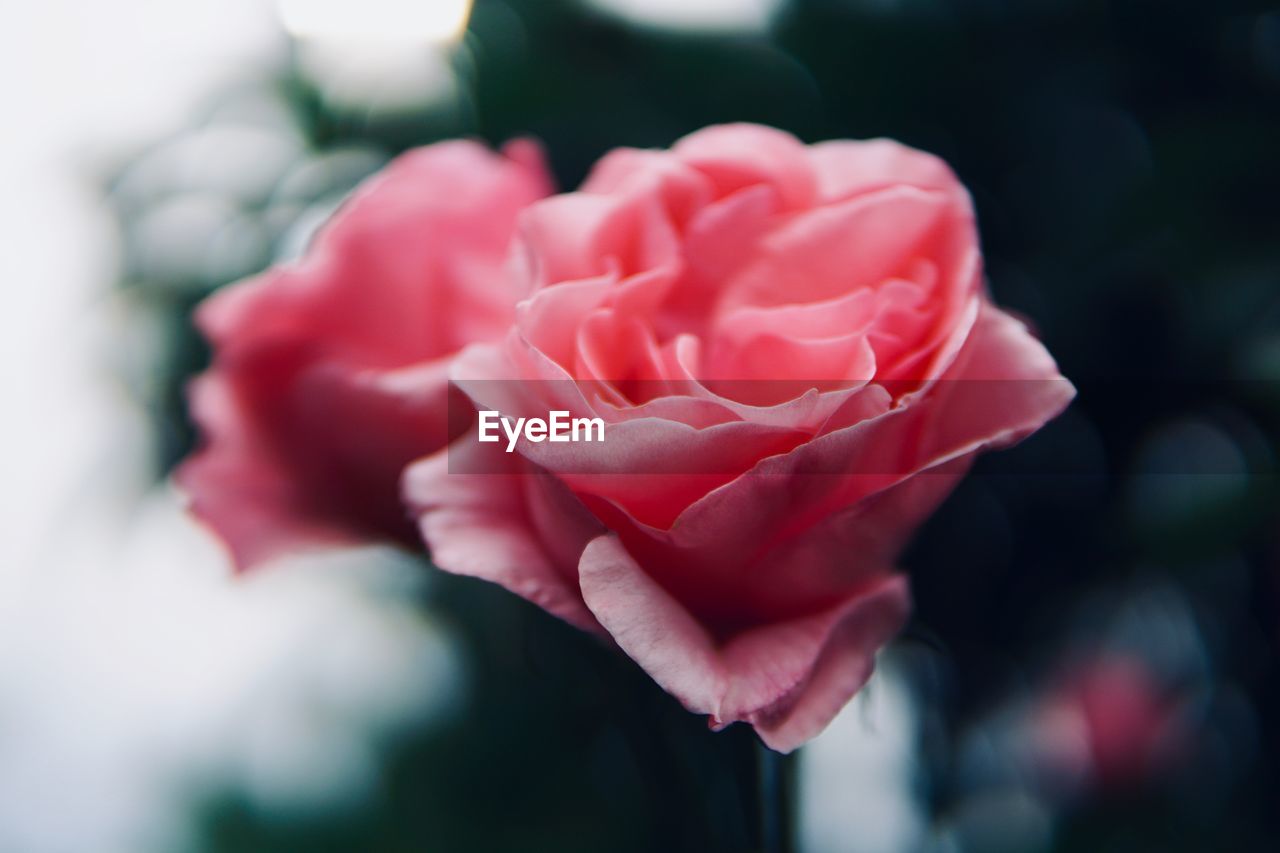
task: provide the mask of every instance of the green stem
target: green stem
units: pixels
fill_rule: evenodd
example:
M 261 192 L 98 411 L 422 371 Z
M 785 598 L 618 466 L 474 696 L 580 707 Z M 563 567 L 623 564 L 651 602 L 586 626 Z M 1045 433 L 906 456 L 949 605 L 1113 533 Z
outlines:
M 791 853 L 795 849 L 794 822 L 795 755 L 784 755 L 759 744 L 757 751 L 759 790 L 760 842 L 763 853 Z

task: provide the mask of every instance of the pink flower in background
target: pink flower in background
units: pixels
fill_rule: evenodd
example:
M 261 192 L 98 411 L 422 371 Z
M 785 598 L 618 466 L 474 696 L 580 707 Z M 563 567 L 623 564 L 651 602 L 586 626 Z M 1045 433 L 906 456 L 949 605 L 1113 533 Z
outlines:
M 1042 764 L 1064 778 L 1085 778 L 1105 788 L 1119 789 L 1144 784 L 1171 765 L 1187 748 L 1192 737 L 1184 716 L 1183 697 L 1163 684 L 1151 667 L 1140 658 L 1122 654 L 1107 654 L 1091 660 L 1067 673 L 1041 701 L 1035 720 L 1035 743 Z
M 299 548 L 372 540 L 417 541 L 399 500 L 398 481 L 405 464 L 444 445 L 450 436 L 446 406 L 448 362 L 462 345 L 499 337 L 509 326 L 518 290 L 507 270 L 508 250 L 519 212 L 549 192 L 549 180 L 535 145 L 515 142 L 500 155 L 471 142 L 449 142 L 407 152 L 359 188 L 317 235 L 304 258 L 217 293 L 199 308 L 197 323 L 213 346 L 213 364 L 191 388 L 193 414 L 203 434 L 203 448 L 178 471 L 179 484 L 190 494 L 193 511 L 223 538 L 241 568 Z
M 459 386 L 477 406 L 515 417 L 545 417 L 553 409 L 607 421 L 604 443 L 521 443 L 513 455 L 464 433 L 450 448 L 410 468 L 404 487 L 438 566 L 497 582 L 580 627 L 605 634 L 690 710 L 709 715 L 714 727 L 745 720 L 776 750 L 791 750 L 817 734 L 869 678 L 876 651 L 900 629 L 910 608 L 906 582 L 893 568 L 904 542 L 964 474 L 976 452 L 1025 438 L 1064 408 L 1075 392 L 1022 323 L 996 308 L 985 295 L 970 197 L 942 160 L 886 140 L 805 145 L 784 133 L 755 125 L 708 127 L 664 151 L 616 150 L 599 162 L 580 192 L 548 198 L 522 214 L 520 240 L 527 294 L 504 341 L 467 348 L 453 367 Z

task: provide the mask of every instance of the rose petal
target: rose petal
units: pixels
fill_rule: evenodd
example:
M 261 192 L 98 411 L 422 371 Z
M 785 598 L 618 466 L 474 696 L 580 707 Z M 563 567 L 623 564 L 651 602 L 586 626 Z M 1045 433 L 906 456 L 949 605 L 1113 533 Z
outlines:
M 566 558 L 575 557 L 600 528 L 565 499 L 553 499 L 554 485 L 530 473 L 519 456 L 504 453 L 495 445 L 460 443 L 410 466 L 402 482 L 405 501 L 418 516 L 421 533 L 436 565 L 450 573 L 480 578 L 498 584 L 583 630 L 598 630 L 595 620 L 582 603 L 576 584 L 560 570 L 555 556 L 544 548 L 542 539 L 531 523 L 532 513 L 547 525 L 554 525 L 545 541 L 554 542 Z M 538 510 L 541 501 L 550 504 Z
M 946 193 L 899 186 L 861 195 L 842 203 L 806 211 L 764 237 L 747 265 L 729 282 L 723 285 L 722 312 L 748 305 L 771 306 L 836 299 L 856 289 L 873 287 L 888 279 L 910 275 L 909 262 L 920 255 L 939 263 L 947 280 L 966 247 L 977 245 L 971 215 Z
M 776 191 L 783 208 L 796 209 L 811 205 L 816 193 L 816 183 L 805 145 L 789 134 L 769 127 L 747 124 L 729 124 L 709 127 L 684 137 L 671 148 L 675 157 L 697 169 L 712 181 L 720 198 L 745 187 L 760 184 L 772 187 Z
M 810 146 L 809 153 L 817 178 L 819 195 L 824 203 L 831 203 L 888 187 L 902 185 L 954 193 L 968 202 L 967 193 L 949 166 L 941 159 L 929 153 L 908 147 L 893 140 L 881 138 L 862 141 L 842 140 L 823 142 Z
M 195 453 L 175 473 L 175 481 L 187 495 L 189 509 L 216 532 L 227 547 L 234 563 L 240 570 L 299 550 L 354 544 L 362 537 L 339 519 L 314 511 L 306 492 L 270 448 L 261 445 L 248 418 L 224 381 L 214 374 L 194 380 L 187 393 L 193 416 L 218 438 Z
M 722 707 L 722 713 L 751 723 L 767 746 L 782 753 L 791 752 L 821 732 L 852 697 L 863 687 L 873 671 L 876 653 L 900 631 L 910 611 L 910 598 L 905 577 L 892 575 L 873 588 L 856 595 L 834 610 L 813 617 L 763 628 L 736 639 L 725 650 L 732 685 L 738 688 Z
M 613 640 L 663 688 L 693 712 L 709 714 L 716 728 L 741 720 L 751 723 L 771 749 L 791 751 L 823 728 L 869 677 L 876 651 L 900 629 L 910 605 L 904 577 L 889 577 L 826 612 L 745 632 L 720 648 L 697 619 L 641 569 L 614 536 L 596 537 L 584 550 L 578 571 L 584 601 Z

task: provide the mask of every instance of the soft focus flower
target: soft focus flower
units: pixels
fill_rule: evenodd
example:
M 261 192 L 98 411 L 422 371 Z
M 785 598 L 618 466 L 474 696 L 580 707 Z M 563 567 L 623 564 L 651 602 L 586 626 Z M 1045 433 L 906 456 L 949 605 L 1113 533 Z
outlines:
M 407 152 L 360 188 L 318 234 L 304 258 L 218 293 L 200 307 L 196 321 L 214 348 L 213 365 L 192 387 L 192 409 L 204 436 L 204 448 L 179 470 L 178 480 L 191 496 L 193 510 L 224 539 L 240 567 L 311 546 L 376 540 L 417 541 L 399 501 L 398 481 L 405 464 L 444 445 L 449 437 L 446 402 L 448 361 L 464 344 L 499 337 L 509 325 L 517 295 L 506 265 L 518 213 L 550 190 L 538 149 L 528 142 L 513 142 L 501 156 L 471 142 L 449 142 Z
M 755 125 L 703 129 L 665 151 L 616 150 L 598 164 L 581 190 L 534 204 L 522 217 L 520 240 L 528 292 L 504 341 L 470 348 L 458 358 L 453 375 L 475 405 L 516 418 L 562 410 L 607 421 L 603 443 L 520 443 L 515 455 L 466 433 L 449 449 L 411 467 L 404 486 L 435 560 L 445 570 L 494 580 L 578 626 L 607 634 L 664 688 L 717 726 L 747 720 L 774 749 L 791 750 L 819 732 L 868 678 L 876 651 L 901 627 L 909 608 L 907 586 L 893 564 L 907 537 L 965 473 L 976 451 L 1021 440 L 1066 406 L 1075 391 L 1022 323 L 993 306 L 983 291 L 980 255 L 970 197 L 941 160 L 886 140 L 803 145 L 787 134 Z
M 1065 778 L 1087 778 L 1105 787 L 1121 788 L 1142 783 L 1168 766 L 1185 747 L 1189 736 L 1183 714 L 1182 696 L 1164 686 L 1149 665 L 1138 657 L 1115 654 L 1101 657 L 1076 668 L 1059 680 L 1054 689 L 1043 699 L 1035 718 L 1036 743 L 1044 766 Z

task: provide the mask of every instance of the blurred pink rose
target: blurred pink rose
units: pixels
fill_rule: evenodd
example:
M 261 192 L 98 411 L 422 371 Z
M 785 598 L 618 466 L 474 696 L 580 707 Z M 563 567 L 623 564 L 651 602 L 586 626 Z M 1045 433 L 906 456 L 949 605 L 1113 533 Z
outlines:
M 1086 779 L 1107 788 L 1120 789 L 1140 785 L 1167 768 L 1186 748 L 1190 739 L 1181 695 L 1165 686 L 1142 658 L 1112 653 L 1084 663 L 1063 676 L 1039 705 L 1035 719 L 1036 746 L 1043 766 L 1064 778 Z
M 501 156 L 471 142 L 449 142 L 407 152 L 359 188 L 317 235 L 304 258 L 217 293 L 199 308 L 196 322 L 214 347 L 213 364 L 191 387 L 193 414 L 205 437 L 202 449 L 179 469 L 178 482 L 190 494 L 193 510 L 221 536 L 242 568 L 298 548 L 371 540 L 417 541 L 399 500 L 398 480 L 405 464 L 444 445 L 449 437 L 446 405 L 448 360 L 465 344 L 499 337 L 510 324 L 517 293 L 507 269 L 508 250 L 518 213 L 550 190 L 539 151 L 529 142 L 512 143 Z
M 893 565 L 907 538 L 963 475 L 977 451 L 1018 441 L 1064 409 L 1075 392 L 1024 325 L 993 306 L 983 290 L 980 252 L 969 196 L 943 161 L 890 141 L 830 142 L 807 147 L 785 133 L 752 125 L 708 127 L 664 151 L 616 150 L 599 162 L 581 191 L 544 200 L 522 214 L 520 239 L 528 292 L 504 341 L 465 350 L 453 374 L 475 405 L 518 418 L 562 410 L 607 421 L 604 443 L 521 443 L 512 455 L 469 434 L 408 471 L 404 488 L 438 566 L 499 583 L 580 627 L 604 633 L 692 711 L 710 715 L 713 727 L 746 720 L 775 750 L 791 750 L 817 734 L 868 679 L 876 651 L 900 629 L 909 610 L 908 587 Z

